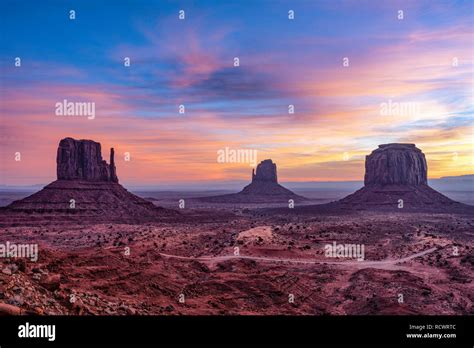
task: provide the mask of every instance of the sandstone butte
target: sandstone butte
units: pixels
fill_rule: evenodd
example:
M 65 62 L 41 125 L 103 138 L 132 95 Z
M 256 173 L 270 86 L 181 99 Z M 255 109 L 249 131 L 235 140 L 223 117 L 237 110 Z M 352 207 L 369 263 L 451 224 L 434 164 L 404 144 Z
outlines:
M 424 209 L 448 210 L 455 208 L 470 207 L 452 200 L 428 186 L 427 176 L 428 172 L 426 158 L 422 151 L 413 144 L 395 143 L 381 145 L 366 157 L 365 166 L 364 187 L 352 194 L 336 202 L 336 204 L 350 208 L 389 208 L 401 210 Z
M 246 186 L 238 193 L 198 198 L 201 201 L 216 203 L 239 203 L 243 204 L 248 203 L 284 203 L 288 204 L 289 200 L 293 200 L 295 202 L 300 202 L 306 200 L 306 198 L 298 195 L 287 189 L 278 183 L 277 174 L 277 165 L 270 159 L 266 159 L 258 164 L 256 170 L 252 170 L 252 179 L 250 184 Z
M 157 207 L 153 203 L 131 193 L 119 184 L 114 159 L 114 149 L 110 149 L 110 164 L 102 159 L 101 144 L 91 140 L 76 140 L 72 138 L 64 138 L 59 143 L 57 154 L 57 180 L 49 184 L 39 191 L 30 196 L 12 203 L 5 208 L 1 209 L 2 214 L 8 215 L 10 220 L 21 222 L 33 219 L 37 222 L 47 222 L 52 220 L 65 223 L 69 221 L 93 222 L 110 221 L 141 222 L 179 215 L 176 211 Z

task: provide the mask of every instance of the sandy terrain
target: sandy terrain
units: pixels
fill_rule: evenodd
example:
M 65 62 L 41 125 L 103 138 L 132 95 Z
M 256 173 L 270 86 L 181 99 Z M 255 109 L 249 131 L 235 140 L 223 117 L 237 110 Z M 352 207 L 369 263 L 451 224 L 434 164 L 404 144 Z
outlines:
M 0 233 L 0 242 L 39 243 L 39 258 L 37 262 L 21 259 L 0 259 L 0 304 L 11 305 L 18 313 L 123 315 L 172 314 L 284 314 L 472 314 L 474 297 L 473 280 L 473 240 L 474 220 L 472 216 L 415 213 L 395 214 L 363 212 L 359 214 L 310 216 L 285 214 L 269 216 L 253 210 L 235 215 L 208 210 L 183 209 L 178 220 L 137 224 L 95 223 L 91 221 L 78 224 L 49 224 L 7 227 L 4 220 Z M 365 261 L 358 261 L 354 258 L 327 258 L 324 246 L 333 242 L 363 244 L 365 248 Z

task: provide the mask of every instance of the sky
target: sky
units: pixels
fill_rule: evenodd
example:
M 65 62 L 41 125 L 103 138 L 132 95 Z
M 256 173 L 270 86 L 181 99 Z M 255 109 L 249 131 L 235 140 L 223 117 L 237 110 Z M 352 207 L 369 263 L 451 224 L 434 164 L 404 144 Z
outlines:
M 61 138 L 91 139 L 101 143 L 103 157 L 108 159 L 110 147 L 114 147 L 119 180 L 126 185 L 195 184 L 251 180 L 252 163 L 221 163 L 217 160 L 219 149 L 256 150 L 258 161 L 270 158 L 277 163 L 280 181 L 330 181 L 363 180 L 365 157 L 380 144 L 395 142 L 414 143 L 426 154 L 429 179 L 474 173 L 473 83 L 474 1 L 331 1 L 327 0 L 295 1 L 159 1 L 143 0 L 91 1 L 39 1 L 3 0 L 0 4 L 0 111 L 1 185 L 27 185 L 51 182 L 56 179 L 56 149 Z M 95 103 L 95 118 L 57 115 L 56 104 L 62 101 Z M 179 105 L 184 105 L 185 113 L 179 113 Z M 130 67 L 124 64 L 126 57 L 130 58 Z M 289 10 L 294 11 L 294 19 L 289 18 Z M 294 113 L 289 113 L 289 105 L 294 105 Z M 182 9 L 185 19 L 178 18 Z

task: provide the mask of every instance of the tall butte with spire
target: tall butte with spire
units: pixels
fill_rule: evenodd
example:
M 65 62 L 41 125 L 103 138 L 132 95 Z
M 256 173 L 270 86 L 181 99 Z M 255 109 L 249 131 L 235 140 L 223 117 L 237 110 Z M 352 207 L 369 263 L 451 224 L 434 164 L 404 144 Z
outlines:
M 198 200 L 215 203 L 286 203 L 286 205 L 291 198 L 294 202 L 307 200 L 306 198 L 298 195 L 279 184 L 277 178 L 277 165 L 270 159 L 266 159 L 259 163 L 256 169 L 252 169 L 251 183 L 243 188 L 240 192 L 232 194 L 199 198 Z
M 114 148 L 110 149 L 110 164 L 102 159 L 101 144 L 91 140 L 78 140 L 68 137 L 60 140 L 57 152 L 57 180 L 44 187 L 41 191 L 23 199 L 12 203 L 4 209 L 5 213 L 25 214 L 25 219 L 34 214 L 37 219 L 54 220 L 69 220 L 73 218 L 79 218 L 81 222 L 91 218 L 95 221 L 108 220 L 116 221 L 121 220 L 137 222 L 145 220 L 151 220 L 168 215 L 173 216 L 177 214 L 175 211 L 156 207 L 153 203 L 131 193 L 119 184 L 114 157 Z
M 108 164 L 102 159 L 101 150 L 101 144 L 91 140 L 76 140 L 72 138 L 65 138 L 60 141 L 57 152 L 57 180 L 72 180 L 96 182 L 109 182 L 118 183 L 114 158 L 114 148 L 110 149 L 110 164 Z

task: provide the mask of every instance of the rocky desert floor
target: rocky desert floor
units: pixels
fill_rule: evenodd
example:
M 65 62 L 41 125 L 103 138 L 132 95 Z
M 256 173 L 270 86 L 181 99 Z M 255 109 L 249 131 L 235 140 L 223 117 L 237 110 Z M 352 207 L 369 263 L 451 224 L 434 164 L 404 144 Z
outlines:
M 35 262 L 26 259 L 0 258 L 0 314 L 73 315 L 320 315 L 439 314 L 458 315 L 473 314 L 474 217 L 446 214 L 361 212 L 349 214 L 311 216 L 263 214 L 249 209 L 227 211 L 182 209 L 180 217 L 173 221 L 138 224 L 95 223 L 91 221 L 75 223 L 10 226 L 4 220 L 0 229 L 0 243 L 38 243 L 39 259 Z M 365 256 L 363 262 L 352 258 L 329 258 L 325 256 L 325 244 L 364 244 Z

